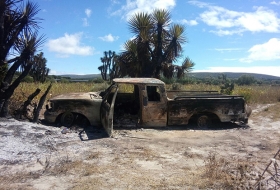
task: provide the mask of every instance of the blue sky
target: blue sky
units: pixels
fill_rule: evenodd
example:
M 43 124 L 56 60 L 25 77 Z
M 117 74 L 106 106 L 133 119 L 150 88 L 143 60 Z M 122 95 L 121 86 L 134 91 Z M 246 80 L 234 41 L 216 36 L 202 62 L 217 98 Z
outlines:
M 170 10 L 171 14 L 172 22 L 184 25 L 186 29 L 185 35 L 189 41 L 183 45 L 184 52 L 182 58 L 189 56 L 195 63 L 194 71 L 221 72 L 247 72 L 268 74 L 276 76 L 280 76 L 280 0 L 209 0 L 205 1 L 185 0 L 75 0 L 32 0 L 38 3 L 41 10 L 38 17 L 44 19 L 40 25 L 43 27 L 39 32 L 45 35 L 47 39 L 42 49 L 47 60 L 47 67 L 51 69 L 51 74 L 57 75 L 64 74 L 95 74 L 99 73 L 97 67 L 101 65 L 100 57 L 103 57 L 103 52 L 111 50 L 119 53 L 123 50 L 122 47 L 125 41 L 132 38 L 133 34 L 129 30 L 127 21 L 131 16 L 138 12 L 151 12 L 157 8 Z M 179 60 L 176 64 L 182 64 Z

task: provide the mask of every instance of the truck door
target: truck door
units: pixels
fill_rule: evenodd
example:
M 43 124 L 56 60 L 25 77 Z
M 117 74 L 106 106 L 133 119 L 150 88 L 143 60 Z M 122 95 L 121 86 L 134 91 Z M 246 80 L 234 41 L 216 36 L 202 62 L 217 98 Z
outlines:
M 111 137 L 113 133 L 113 123 L 114 107 L 115 101 L 117 94 L 118 90 L 118 86 L 115 84 L 114 83 L 108 90 L 104 97 L 101 105 L 100 112 L 101 122 L 109 137 Z
M 148 126 L 166 126 L 167 120 L 167 110 L 166 112 L 167 104 L 167 97 L 163 97 L 163 91 L 165 90 L 163 86 L 157 86 L 147 85 L 145 90 L 142 90 L 142 97 L 143 95 L 142 104 L 142 124 Z

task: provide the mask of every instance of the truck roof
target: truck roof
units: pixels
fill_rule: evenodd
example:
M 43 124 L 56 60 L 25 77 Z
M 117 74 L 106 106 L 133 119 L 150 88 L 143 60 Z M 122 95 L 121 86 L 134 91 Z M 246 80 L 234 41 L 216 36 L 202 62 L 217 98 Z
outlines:
M 164 82 L 158 79 L 154 78 L 116 78 L 112 80 L 117 83 L 123 83 L 138 84 L 165 84 Z

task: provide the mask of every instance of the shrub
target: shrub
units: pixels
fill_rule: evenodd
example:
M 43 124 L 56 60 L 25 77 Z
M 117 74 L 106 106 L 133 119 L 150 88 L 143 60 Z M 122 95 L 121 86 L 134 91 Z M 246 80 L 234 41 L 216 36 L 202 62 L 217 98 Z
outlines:
M 175 83 L 176 79 L 172 78 L 170 79 L 163 77 L 160 79 L 166 84 L 171 84 Z
M 63 83 L 69 83 L 70 82 L 69 79 L 64 78 L 60 78 L 62 79 L 58 82 Z
M 236 82 L 237 82 L 238 85 L 250 85 L 256 82 L 255 78 L 253 76 L 249 75 L 242 75 L 242 76 L 238 78 Z
M 29 75 L 27 75 L 22 81 L 22 82 L 31 83 L 34 81 L 32 77 Z
M 179 83 L 173 83 L 171 87 L 172 90 L 181 90 L 182 89 L 182 85 Z
M 228 81 L 227 81 L 219 88 L 221 88 L 220 92 L 223 94 L 231 95 L 233 93 L 234 87 L 234 83 L 232 83 Z
M 244 96 L 245 101 L 248 103 L 250 103 L 252 98 L 253 92 L 252 94 L 252 89 L 250 88 L 241 88 L 240 90 L 239 88 L 238 95 Z
M 97 83 L 104 83 L 104 80 L 101 78 L 96 78 L 91 80 L 90 81 L 90 82 Z

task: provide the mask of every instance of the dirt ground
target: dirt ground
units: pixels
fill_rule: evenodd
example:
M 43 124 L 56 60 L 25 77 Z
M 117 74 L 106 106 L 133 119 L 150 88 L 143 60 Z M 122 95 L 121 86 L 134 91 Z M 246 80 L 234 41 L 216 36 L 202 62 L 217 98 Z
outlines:
M 91 127 L 84 130 L 77 128 L 72 130 L 41 124 L 37 124 L 9 119 L 0 119 L 0 189 L 37 189 L 41 190 L 58 189 L 195 189 L 236 189 L 257 188 L 255 185 L 271 160 L 275 171 L 279 172 L 276 176 L 272 171 L 264 173 L 261 189 L 280 188 L 279 176 L 280 171 L 278 164 L 280 159 L 279 154 L 273 159 L 280 147 L 280 103 L 263 105 L 252 105 L 253 111 L 247 126 L 229 123 L 220 125 L 211 129 L 199 129 L 193 126 L 184 127 L 154 128 L 136 128 L 116 129 L 114 138 L 108 138 L 102 128 Z

